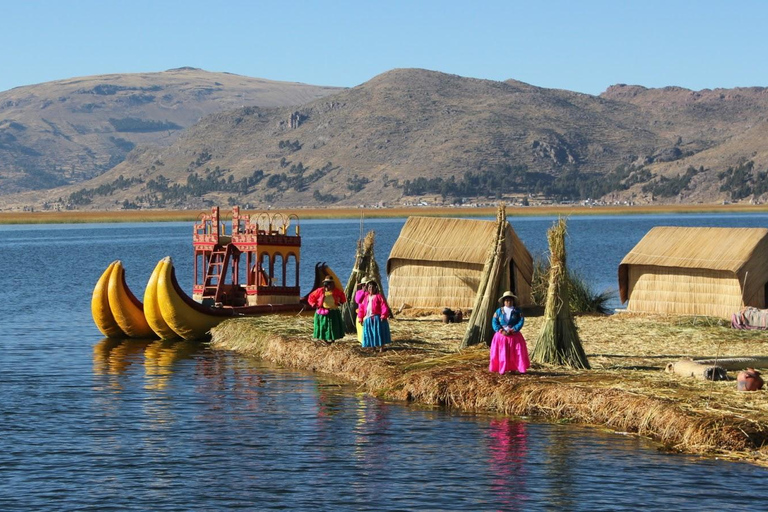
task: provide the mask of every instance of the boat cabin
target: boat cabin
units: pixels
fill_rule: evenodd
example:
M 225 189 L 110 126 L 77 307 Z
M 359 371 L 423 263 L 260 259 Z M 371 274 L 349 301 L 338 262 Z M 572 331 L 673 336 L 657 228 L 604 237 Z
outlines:
M 255 215 L 241 214 L 239 207 L 235 206 L 232 211 L 231 227 L 228 232 L 226 223 L 221 220 L 219 208 L 213 207 L 210 214 L 202 214 L 195 223 L 193 235 L 194 261 L 194 276 L 193 299 L 206 305 L 226 307 L 238 307 L 273 304 L 297 304 L 300 298 L 299 275 L 301 239 L 297 216 L 263 212 Z M 292 234 L 288 233 L 292 222 L 296 223 Z

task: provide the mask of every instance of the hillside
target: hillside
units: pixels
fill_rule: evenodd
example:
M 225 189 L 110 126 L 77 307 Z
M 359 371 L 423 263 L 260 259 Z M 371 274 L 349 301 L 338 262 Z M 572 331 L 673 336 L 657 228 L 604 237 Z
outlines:
M 512 80 L 501 82 L 475 79 L 416 69 L 394 69 L 358 86 L 292 107 L 245 107 L 209 115 L 180 135 L 170 147 L 136 147 L 122 163 L 91 181 L 41 194 L 14 197 L 16 204 L 84 209 L 155 208 L 197 208 L 212 204 L 250 204 L 253 208 L 398 203 L 423 196 L 443 196 L 449 201 L 466 197 L 532 194 L 557 200 L 580 200 L 588 198 L 641 203 L 704 202 L 751 199 L 763 195 L 761 180 L 768 165 L 766 120 L 768 116 L 768 93 L 761 88 L 693 92 L 682 88 L 647 89 L 639 86 L 613 86 L 599 96 L 536 87 Z
M 134 147 L 146 144 L 165 146 L 172 144 L 183 130 L 211 113 L 252 105 L 271 107 L 300 104 L 336 92 L 340 89 L 251 78 L 225 73 L 214 73 L 192 68 L 180 68 L 157 73 L 103 75 L 69 79 L 16 88 L 0 93 L 0 195 L 32 189 L 43 189 L 84 181 L 97 176 L 121 162 Z

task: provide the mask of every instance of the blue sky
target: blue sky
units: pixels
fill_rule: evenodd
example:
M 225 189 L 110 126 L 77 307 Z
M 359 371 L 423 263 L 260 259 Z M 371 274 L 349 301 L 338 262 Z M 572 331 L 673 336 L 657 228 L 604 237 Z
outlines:
M 713 1 L 709 0 L 597 0 L 381 1 L 232 1 L 172 0 L 0 0 L 0 49 L 0 92 L 18 86 L 80 76 L 114 73 L 158 71 L 187 66 L 269 79 L 338 86 L 356 86 L 392 68 L 424 68 L 463 76 L 496 80 L 515 79 L 538 86 L 598 94 L 616 82 L 654 87 L 673 85 L 694 89 L 745 86 L 768 86 L 768 34 L 768 0 Z

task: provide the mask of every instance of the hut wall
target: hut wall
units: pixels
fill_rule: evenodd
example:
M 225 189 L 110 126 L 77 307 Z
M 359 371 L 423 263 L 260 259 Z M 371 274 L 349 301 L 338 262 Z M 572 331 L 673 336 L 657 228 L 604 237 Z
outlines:
M 702 315 L 730 319 L 732 314 L 742 308 L 741 285 L 733 272 L 696 269 L 686 269 L 675 267 L 663 267 L 643 265 L 628 265 L 629 300 L 627 306 L 628 311 L 683 315 Z
M 413 261 L 396 259 L 390 261 L 390 270 L 388 280 L 388 302 L 392 308 L 397 309 L 405 303 L 414 308 L 472 308 L 479 284 L 483 266 L 454 262 L 439 262 Z

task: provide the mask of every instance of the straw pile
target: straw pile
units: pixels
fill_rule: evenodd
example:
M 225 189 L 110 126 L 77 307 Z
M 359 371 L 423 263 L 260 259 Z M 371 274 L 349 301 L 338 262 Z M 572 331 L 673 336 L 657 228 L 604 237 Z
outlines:
M 531 354 L 531 360 L 536 362 L 588 369 L 590 366 L 580 341 L 578 331 L 574 322 L 570 307 L 569 290 L 567 279 L 565 243 L 566 225 L 565 219 L 561 217 L 548 232 L 550 255 L 549 285 L 545 309 L 545 321 L 534 348 Z
M 500 204 L 497 211 L 497 222 L 495 238 L 483 269 L 471 315 L 463 339 L 458 348 L 462 349 L 484 342 L 489 346 L 493 335 L 493 329 L 491 323 L 491 318 L 496 308 L 496 300 L 499 290 L 499 284 L 504 277 L 504 270 L 507 266 L 509 259 L 505 249 L 505 230 L 507 225 L 505 205 Z

